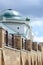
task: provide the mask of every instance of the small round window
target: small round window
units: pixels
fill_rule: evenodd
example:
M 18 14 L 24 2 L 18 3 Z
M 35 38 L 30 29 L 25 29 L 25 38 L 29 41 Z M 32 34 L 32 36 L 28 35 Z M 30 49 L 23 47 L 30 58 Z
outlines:
M 19 29 L 19 27 L 16 28 Z

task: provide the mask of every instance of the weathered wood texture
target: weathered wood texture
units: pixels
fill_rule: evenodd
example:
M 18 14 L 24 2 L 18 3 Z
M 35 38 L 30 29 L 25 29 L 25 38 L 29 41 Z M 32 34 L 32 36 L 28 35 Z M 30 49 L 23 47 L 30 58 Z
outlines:
M 3 53 L 5 65 L 20 65 L 20 51 L 7 48 L 4 48 L 3 51 Z

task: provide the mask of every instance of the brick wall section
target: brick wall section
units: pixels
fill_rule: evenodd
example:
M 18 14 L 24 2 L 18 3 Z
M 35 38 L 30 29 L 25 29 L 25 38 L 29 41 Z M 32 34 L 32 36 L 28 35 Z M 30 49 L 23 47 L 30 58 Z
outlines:
M 43 51 L 43 43 L 39 43 L 38 45 L 38 49 L 39 51 Z
M 32 42 L 32 49 L 36 51 L 38 50 L 38 46 L 37 42 Z
M 25 51 L 20 49 L 22 49 L 22 37 L 21 36 L 14 36 L 14 39 L 13 39 L 14 40 L 13 42 L 15 47 L 11 49 L 11 48 L 4 47 L 5 40 L 4 40 L 4 32 L 6 31 L 3 28 L 0 28 L 0 48 L 4 49 L 2 51 L 0 50 L 0 65 L 43 65 L 43 43 L 37 44 L 37 42 L 32 43 L 31 40 L 26 40 L 25 44 L 26 43 L 25 48 L 26 50 Z M 2 55 L 2 52 L 3 52 L 3 55 Z M 15 50 L 14 48 L 16 48 Z M 3 56 L 3 59 L 2 59 Z M 13 45 L 12 45 L 13 46 Z M 19 50 L 18 49 L 19 49 Z M 32 50 L 33 49 L 33 50 Z M 4 60 L 4 61 L 3 61 Z M 4 64 L 5 63 L 5 64 Z
M 26 40 L 26 50 L 31 51 L 32 49 L 32 44 L 31 40 Z
M 4 34 L 5 30 L 2 28 L 0 28 L 0 47 L 1 49 L 4 45 Z
M 20 49 L 18 50 L 22 49 L 22 37 L 20 36 L 16 36 L 15 34 L 14 39 L 14 45 L 15 47 L 13 48 Z
M 42 45 L 40 44 L 38 44 L 38 50 L 41 51 L 42 51 Z

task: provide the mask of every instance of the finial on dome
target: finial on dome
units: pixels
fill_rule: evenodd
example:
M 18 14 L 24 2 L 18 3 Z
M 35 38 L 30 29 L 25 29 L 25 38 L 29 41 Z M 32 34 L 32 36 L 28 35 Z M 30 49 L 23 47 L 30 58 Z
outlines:
M 29 17 L 26 17 L 26 21 L 30 21 Z
M 13 9 L 9 9 L 7 10 L 11 10 Z

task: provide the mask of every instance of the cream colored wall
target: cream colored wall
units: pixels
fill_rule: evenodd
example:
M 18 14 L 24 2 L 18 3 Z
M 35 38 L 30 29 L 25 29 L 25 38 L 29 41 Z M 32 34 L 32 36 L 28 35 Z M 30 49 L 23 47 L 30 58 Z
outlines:
M 1 49 L 0 51 L 0 65 L 1 65 Z
M 0 65 L 2 65 L 2 49 L 0 49 Z
M 36 51 L 28 51 L 24 50 L 26 51 L 22 50 L 20 52 L 20 50 L 9 48 L 6 47 L 1 50 L 0 48 L 0 65 L 43 65 L 42 62 L 43 64 L 43 53 L 39 51 L 38 52 Z M 2 56 L 3 57 L 3 61 L 2 58 Z M 3 56 L 2 55 L 3 52 Z
M 20 65 L 20 51 L 7 48 L 4 48 L 3 51 L 3 53 L 5 65 Z
M 27 62 L 28 64 L 27 53 L 26 51 L 21 51 L 21 55 L 22 61 L 22 65 L 26 65 Z
M 2 48 L 4 44 L 4 34 L 5 32 L 3 28 L 0 28 L 0 48 Z
M 4 47 L 4 32 L 5 32 L 3 28 L 0 28 L 0 47 L 1 49 L 0 49 L 0 65 L 43 65 L 43 47 L 41 47 L 42 48 L 42 51 L 36 51 L 31 49 L 31 51 L 26 51 L 26 50 L 18 50 L 19 49 L 9 48 L 9 47 Z M 21 42 L 22 40 L 21 37 L 19 38 L 20 39 L 20 42 L 18 42 L 18 45 L 17 45 L 19 48 L 22 48 L 22 43 Z M 3 56 L 2 56 L 2 53 L 3 53 Z M 2 57 L 4 58 L 2 59 Z M 37 48 L 35 47 L 37 49 Z M 17 37 L 18 38 L 18 37 Z M 20 43 L 21 43 L 21 44 Z M 20 44 L 20 45 L 19 45 Z M 32 47 L 32 46 L 31 46 Z M 3 60 L 4 60 L 4 61 Z

